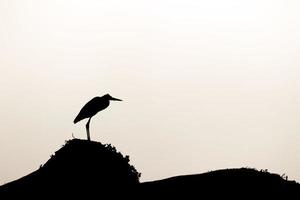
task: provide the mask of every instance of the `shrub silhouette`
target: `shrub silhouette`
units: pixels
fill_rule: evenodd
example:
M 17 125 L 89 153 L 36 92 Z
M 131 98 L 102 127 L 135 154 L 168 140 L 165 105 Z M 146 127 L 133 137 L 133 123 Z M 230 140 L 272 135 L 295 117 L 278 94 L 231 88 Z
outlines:
M 9 189 L 5 190 L 6 194 L 11 196 L 16 194 L 29 197 L 37 197 L 43 194 L 48 194 L 54 197 L 76 197 L 81 196 L 88 197 L 92 197 L 96 194 L 102 196 L 113 196 L 115 193 L 111 191 L 118 191 L 122 193 L 129 192 L 128 188 L 133 189 L 139 182 L 140 173 L 131 165 L 129 163 L 129 156 L 124 156 L 119 152 L 117 152 L 116 148 L 109 144 L 104 145 L 98 142 L 74 139 L 67 142 L 62 148 L 55 152 L 47 162 L 36 171 L 18 180 L 3 186 Z

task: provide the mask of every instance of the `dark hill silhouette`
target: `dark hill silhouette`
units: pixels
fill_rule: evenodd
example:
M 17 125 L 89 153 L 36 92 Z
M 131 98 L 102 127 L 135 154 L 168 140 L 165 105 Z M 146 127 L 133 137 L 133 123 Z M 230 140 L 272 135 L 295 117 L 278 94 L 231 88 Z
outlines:
M 142 193 L 150 199 L 164 198 L 167 199 L 171 198 L 194 199 L 194 197 L 209 197 L 208 199 L 224 198 L 227 199 L 263 199 L 261 198 L 269 199 L 273 198 L 278 199 L 300 199 L 300 185 L 294 181 L 289 181 L 276 174 L 272 174 L 266 171 L 258 171 L 254 169 L 246 168 L 239 169 L 224 169 L 196 175 L 179 176 L 161 180 L 143 183 L 139 186 Z
M 115 147 L 108 144 L 104 145 L 100 143 L 86 140 L 73 139 L 69 141 L 59 150 L 42 166 L 36 171 L 20 179 L 7 184 L 0 187 L 0 200 L 2 195 L 9 197 L 16 197 L 23 196 L 36 199 L 45 196 L 50 196 L 54 198 L 63 197 L 73 198 L 78 197 L 94 197 L 96 193 L 99 196 L 113 196 L 112 189 L 121 193 L 128 192 L 132 188 L 139 183 L 139 174 L 134 167 L 129 164 L 129 158 L 116 151 Z
M 151 182 L 139 183 L 139 177 L 140 175 L 134 167 L 129 164 L 129 157 L 117 152 L 113 146 L 91 141 L 74 139 L 69 141 L 59 150 L 39 169 L 32 173 L 24 177 L 10 183 L 0 186 L 0 199 L 59 199 L 63 198 L 68 199 L 174 199 L 214 199 L 218 198 L 231 199 L 268 199 L 272 198 L 281 199 L 300 199 L 300 185 L 294 181 L 289 181 L 276 174 L 272 174 L 266 171 L 259 171 L 247 168 L 219 170 L 196 175 L 179 176 Z

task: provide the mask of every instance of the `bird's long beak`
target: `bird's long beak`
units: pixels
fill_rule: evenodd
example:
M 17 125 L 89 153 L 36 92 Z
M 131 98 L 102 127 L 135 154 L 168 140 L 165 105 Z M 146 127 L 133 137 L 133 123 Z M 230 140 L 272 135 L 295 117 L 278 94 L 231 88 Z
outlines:
M 120 99 L 116 99 L 118 98 L 111 97 L 110 100 L 117 101 L 123 101 Z

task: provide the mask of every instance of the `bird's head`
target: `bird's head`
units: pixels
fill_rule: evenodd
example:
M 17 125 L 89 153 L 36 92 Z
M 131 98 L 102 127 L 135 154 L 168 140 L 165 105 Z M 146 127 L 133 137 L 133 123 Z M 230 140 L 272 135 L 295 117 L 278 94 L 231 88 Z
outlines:
M 116 101 L 121 101 L 123 100 L 119 99 L 113 97 L 108 94 L 104 95 L 105 98 L 109 100 Z

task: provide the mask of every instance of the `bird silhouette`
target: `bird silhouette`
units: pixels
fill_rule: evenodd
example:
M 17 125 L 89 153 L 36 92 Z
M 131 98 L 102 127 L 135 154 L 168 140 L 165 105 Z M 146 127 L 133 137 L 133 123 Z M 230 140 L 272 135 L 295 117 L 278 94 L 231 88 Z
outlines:
M 100 111 L 106 109 L 109 105 L 111 100 L 112 101 L 121 101 L 123 100 L 119 99 L 113 97 L 108 94 L 105 95 L 101 97 L 95 97 L 92 99 L 87 103 L 86 103 L 80 111 L 79 113 L 74 120 L 74 124 L 86 118 L 90 118 L 89 119 L 86 125 L 87 137 L 87 138 L 90 142 L 90 136 L 89 125 L 92 117 L 98 113 Z

